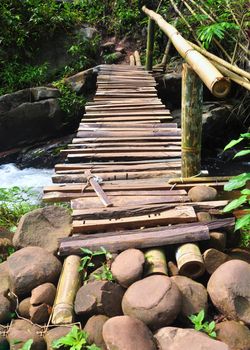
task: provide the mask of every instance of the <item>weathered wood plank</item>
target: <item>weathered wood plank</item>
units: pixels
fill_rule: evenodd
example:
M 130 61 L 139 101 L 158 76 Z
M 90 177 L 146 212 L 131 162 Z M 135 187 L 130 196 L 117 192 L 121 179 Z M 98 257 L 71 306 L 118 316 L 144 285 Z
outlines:
M 111 252 L 115 252 L 122 251 L 129 248 L 136 248 L 140 249 L 158 246 L 163 246 L 171 244 L 192 242 L 210 239 L 208 227 L 205 225 L 194 226 L 193 224 L 187 224 L 185 225 L 176 225 L 169 227 L 163 227 L 159 230 L 149 229 L 139 231 L 137 230 L 128 232 L 128 231 L 122 232 L 125 234 L 117 233 L 113 236 L 94 237 L 95 235 L 91 238 L 78 237 L 75 239 L 66 239 L 61 242 L 59 250 L 59 254 L 63 256 L 71 254 L 81 254 L 81 248 L 88 248 L 94 251 L 103 247 Z
M 129 217 L 118 219 L 83 220 L 77 220 L 73 221 L 73 233 L 83 233 L 104 232 L 109 230 L 116 231 L 122 229 L 133 229 L 142 227 L 151 227 L 159 225 L 176 224 L 182 223 L 195 222 L 197 219 L 194 209 L 191 207 L 186 207 L 182 206 L 176 208 L 164 211 L 160 213 L 138 216 Z

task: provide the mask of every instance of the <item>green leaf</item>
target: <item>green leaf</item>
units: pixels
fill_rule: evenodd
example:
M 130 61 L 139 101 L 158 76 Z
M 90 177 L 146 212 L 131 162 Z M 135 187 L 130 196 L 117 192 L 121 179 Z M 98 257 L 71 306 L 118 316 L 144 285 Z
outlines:
M 243 134 L 239 135 L 243 138 L 250 139 L 250 133 L 245 133 Z
M 250 228 L 250 214 L 247 214 L 245 215 L 239 219 L 237 219 L 235 227 L 235 230 L 238 230 L 242 228 L 247 227 L 249 226 Z
M 209 336 L 213 338 L 217 338 L 215 337 L 217 336 L 215 331 L 214 331 L 210 333 L 209 332 Z
M 30 339 L 24 343 L 21 349 L 22 350 L 30 350 L 33 343 L 33 339 Z
M 241 194 L 244 195 L 250 195 L 250 189 L 245 189 L 241 191 Z
M 203 321 L 205 316 L 205 312 L 203 308 L 199 313 L 198 312 L 197 318 L 196 318 L 199 323 L 203 323 L 201 322 Z
M 208 326 L 209 331 L 212 332 L 215 328 L 216 325 L 214 321 L 213 321 L 209 323 Z
M 88 255 L 92 255 L 93 253 L 90 249 L 86 248 L 81 248 L 81 251 L 86 254 Z
M 244 195 L 240 197 L 239 198 L 234 200 L 227 205 L 223 210 L 224 213 L 228 212 L 232 211 L 232 210 L 237 208 L 243 204 L 247 202 L 247 197 L 248 196 Z
M 242 150 L 237 153 L 236 154 L 234 157 L 235 158 L 244 156 L 250 154 L 250 150 Z
M 244 186 L 245 186 L 247 181 L 250 180 L 250 173 L 243 173 L 230 179 L 229 182 L 224 185 L 224 190 L 227 191 L 231 191 L 235 189 L 238 189 Z
M 235 139 L 231 141 L 225 146 L 224 151 L 233 147 L 239 143 L 245 138 L 241 137 L 240 138 L 235 140 Z

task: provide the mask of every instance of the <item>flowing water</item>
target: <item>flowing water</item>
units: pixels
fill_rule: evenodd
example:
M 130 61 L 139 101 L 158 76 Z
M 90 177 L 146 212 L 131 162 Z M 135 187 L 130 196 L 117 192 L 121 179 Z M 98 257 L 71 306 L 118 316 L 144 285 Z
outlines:
M 53 173 L 53 169 L 39 169 L 33 168 L 19 169 L 14 163 L 7 164 L 0 166 L 0 188 L 9 188 L 14 186 L 23 187 L 30 187 L 38 189 L 42 189 L 42 187 L 52 184 L 51 177 Z

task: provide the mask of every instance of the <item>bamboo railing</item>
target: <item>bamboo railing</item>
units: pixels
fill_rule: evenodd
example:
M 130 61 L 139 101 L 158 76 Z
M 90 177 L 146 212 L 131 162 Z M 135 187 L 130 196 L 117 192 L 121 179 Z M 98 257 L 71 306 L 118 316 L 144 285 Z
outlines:
M 162 16 L 144 6 L 142 9 L 145 14 L 149 16 L 149 25 L 147 49 L 147 59 L 146 61 L 151 63 L 152 61 L 153 36 L 152 21 L 154 21 L 159 27 L 169 38 L 176 49 L 179 53 L 191 67 L 196 73 L 211 92 L 215 96 L 220 98 L 224 98 L 229 93 L 230 89 L 230 80 L 224 77 L 216 67 L 206 58 L 202 54 L 197 51 L 185 40 L 177 30 L 177 29 L 164 20 Z M 146 69 L 152 69 L 152 64 L 146 64 Z

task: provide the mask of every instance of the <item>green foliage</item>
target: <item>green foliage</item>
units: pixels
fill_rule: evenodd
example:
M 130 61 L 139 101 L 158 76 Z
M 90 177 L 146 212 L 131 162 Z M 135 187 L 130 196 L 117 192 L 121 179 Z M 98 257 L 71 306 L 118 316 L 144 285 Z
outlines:
M 30 339 L 24 343 L 21 349 L 22 350 L 30 350 L 33 343 L 33 339 Z
M 99 273 L 94 273 L 93 275 L 96 280 L 101 280 L 114 281 L 114 278 L 110 268 L 105 262 L 102 266 L 102 271 Z
M 95 265 L 93 262 L 93 258 L 98 256 L 102 256 L 105 257 L 106 261 L 111 260 L 112 256 L 105 248 L 101 247 L 100 250 L 94 251 L 94 252 L 86 248 L 81 248 L 81 250 L 84 254 L 83 258 L 81 258 L 81 264 L 79 270 L 83 272 L 83 278 L 85 282 L 87 279 L 88 273 L 88 269 L 93 267 L 94 269 Z M 96 279 L 103 280 L 113 280 L 113 277 L 111 272 L 108 266 L 105 261 L 102 266 L 103 266 L 103 272 L 100 274 L 94 274 L 99 277 L 95 277 Z
M 220 40 L 224 39 L 225 35 L 225 32 L 227 32 L 231 30 L 236 30 L 240 28 L 236 25 L 237 24 L 226 22 L 218 22 L 220 23 L 209 24 L 211 25 L 206 25 L 198 27 L 197 31 L 198 37 L 203 43 L 205 48 L 209 48 L 210 45 L 213 38 L 219 39 Z
M 37 193 L 30 188 L 25 189 L 15 186 L 8 189 L 4 188 L 0 188 L 0 226 L 4 227 L 12 231 L 15 231 L 18 222 L 21 216 L 34 209 L 38 208 L 38 205 L 33 202 L 37 199 Z
M 73 350 L 102 350 L 94 344 L 90 345 L 88 345 L 88 336 L 87 332 L 81 330 L 75 325 L 74 325 L 69 333 L 65 336 L 57 340 L 53 341 L 52 345 L 53 349 L 60 349 L 62 346 L 64 349 Z
M 188 317 L 190 320 L 194 325 L 195 330 L 203 332 L 207 334 L 211 337 L 214 338 L 216 338 L 215 326 L 215 322 L 214 321 L 210 322 L 210 323 L 206 321 L 204 323 L 205 313 L 204 309 L 203 309 L 196 315 L 191 315 Z
M 84 107 L 86 100 L 85 98 L 81 96 L 76 94 L 66 82 L 63 79 L 53 83 L 53 86 L 57 88 L 60 92 L 61 93 L 61 97 L 59 98 L 59 102 L 61 110 L 65 112 L 68 120 L 70 118 L 75 118 Z
M 109 54 L 105 54 L 103 55 L 104 61 L 107 64 L 111 64 L 116 62 L 117 58 L 117 57 L 116 53 L 107 53 Z
M 250 209 L 250 189 L 244 188 L 250 180 L 250 172 L 248 173 L 244 173 L 237 176 L 232 177 L 226 185 L 225 183 L 224 190 L 226 191 L 230 191 L 238 189 L 242 189 L 240 197 L 230 202 L 223 210 L 225 212 L 230 212 L 244 205 L 248 209 Z M 241 230 L 241 244 L 244 246 L 250 246 L 250 213 L 247 213 L 240 218 L 236 220 L 235 230 Z M 244 133 L 246 134 L 241 134 L 239 139 L 231 141 L 224 149 L 225 150 L 233 147 L 238 144 L 244 140 L 249 143 L 250 139 L 250 133 Z M 236 153 L 234 157 L 241 157 L 246 155 L 250 153 L 249 144 L 246 150 L 240 151 Z

